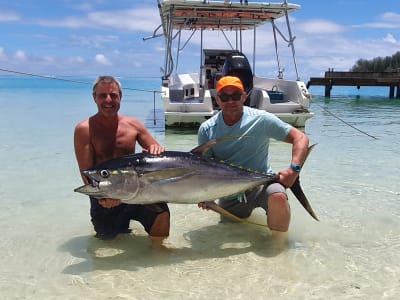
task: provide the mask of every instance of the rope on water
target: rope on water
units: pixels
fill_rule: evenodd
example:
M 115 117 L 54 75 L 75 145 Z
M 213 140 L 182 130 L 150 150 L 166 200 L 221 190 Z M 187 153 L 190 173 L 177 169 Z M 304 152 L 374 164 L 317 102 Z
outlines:
M 329 114 L 343 123 L 348 126 L 354 129 L 367 136 L 376 140 L 378 140 L 378 138 L 372 135 L 371 135 L 364 131 L 347 122 L 333 113 L 327 109 L 318 104 L 315 104 L 318 106 L 323 110 Z

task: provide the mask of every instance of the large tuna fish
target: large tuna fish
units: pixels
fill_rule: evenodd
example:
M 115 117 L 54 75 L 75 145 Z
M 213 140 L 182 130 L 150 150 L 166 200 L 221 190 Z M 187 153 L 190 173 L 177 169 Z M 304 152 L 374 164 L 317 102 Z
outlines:
M 247 190 L 263 184 L 267 185 L 279 181 L 279 174 L 261 174 L 242 169 L 208 158 L 203 155 L 207 150 L 221 140 L 214 140 L 198 147 L 189 152 L 167 151 L 158 156 L 145 153 L 133 154 L 104 162 L 82 172 L 91 183 L 75 189 L 74 191 L 99 198 L 113 198 L 129 204 L 149 204 L 161 202 L 188 204 L 194 204 L 240 194 Z M 296 197 L 313 218 L 317 219 L 312 209 L 297 180 L 291 189 Z

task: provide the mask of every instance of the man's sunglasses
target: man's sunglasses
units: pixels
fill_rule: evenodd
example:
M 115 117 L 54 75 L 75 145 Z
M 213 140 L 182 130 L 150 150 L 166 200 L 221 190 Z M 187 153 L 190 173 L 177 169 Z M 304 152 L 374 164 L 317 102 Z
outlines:
M 243 94 L 238 92 L 236 93 L 230 94 L 226 94 L 224 93 L 218 94 L 218 96 L 222 102 L 227 102 L 231 100 L 234 101 L 239 101 L 241 98 Z

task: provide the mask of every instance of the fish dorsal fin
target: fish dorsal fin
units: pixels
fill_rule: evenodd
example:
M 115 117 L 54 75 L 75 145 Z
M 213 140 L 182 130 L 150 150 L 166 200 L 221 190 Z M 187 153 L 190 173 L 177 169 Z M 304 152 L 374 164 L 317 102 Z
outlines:
M 213 139 L 196 147 L 190 151 L 192 153 L 199 156 L 204 156 L 207 151 L 217 144 L 223 142 L 227 140 L 243 138 L 247 138 L 250 136 L 224 136 L 226 137 L 216 138 L 218 139 Z

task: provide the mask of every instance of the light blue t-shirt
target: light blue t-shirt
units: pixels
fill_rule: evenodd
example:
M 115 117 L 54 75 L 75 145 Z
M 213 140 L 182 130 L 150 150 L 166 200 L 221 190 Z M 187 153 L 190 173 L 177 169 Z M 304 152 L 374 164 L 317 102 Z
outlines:
M 213 139 L 230 136 L 234 138 L 223 141 L 214 146 L 205 154 L 228 163 L 232 163 L 236 166 L 255 171 L 271 173 L 272 170 L 270 166 L 268 153 L 269 143 L 271 138 L 282 141 L 284 141 L 291 130 L 292 126 L 282 121 L 273 114 L 260 110 L 244 106 L 243 109 L 243 114 L 241 118 L 236 124 L 229 126 L 224 123 L 222 110 L 215 115 L 200 125 L 198 133 L 198 143 L 202 144 Z

